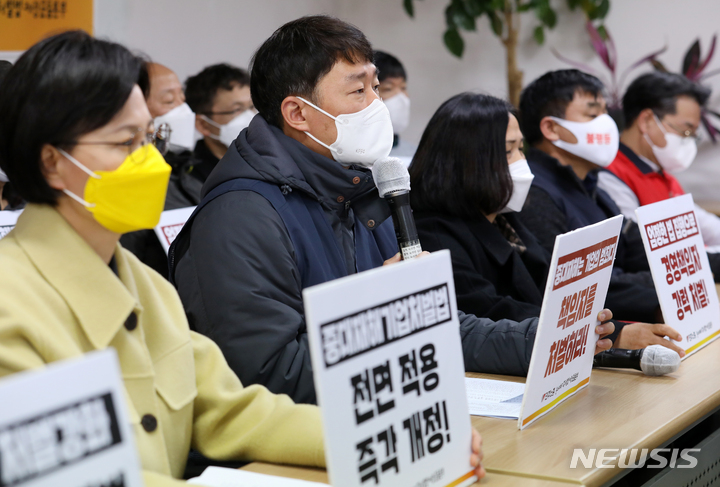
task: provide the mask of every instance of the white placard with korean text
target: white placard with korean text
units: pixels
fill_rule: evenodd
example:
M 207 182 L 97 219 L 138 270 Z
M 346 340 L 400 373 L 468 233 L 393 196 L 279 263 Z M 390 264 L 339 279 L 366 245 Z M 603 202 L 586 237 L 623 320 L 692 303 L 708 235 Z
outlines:
M 16 211 L 0 211 L 0 239 L 6 236 L 15 226 L 19 217 L 23 210 L 18 210 Z
M 677 330 L 684 338 L 676 344 L 685 350 L 687 357 L 720 336 L 720 307 L 704 243 L 694 210 L 692 195 L 688 194 L 641 207 L 636 210 L 640 231 L 663 314 L 665 323 Z
M 168 253 L 170 246 L 182 229 L 189 218 L 192 214 L 196 207 L 189 207 L 171 210 L 163 211 L 159 223 L 154 230 L 165 252 Z
M 561 235 L 556 238 L 524 394 L 518 427 L 523 429 L 556 407 L 563 401 L 588 385 L 592 368 L 593 357 L 596 343 L 599 338 L 594 329 L 599 323 L 597 316 L 604 306 L 617 248 L 623 217 L 617 216 L 607 220 Z
M 119 366 L 114 348 L 99 352 L 93 352 L 81 358 L 54 363 L 42 369 L 18 373 L 0 380 L 0 487 L 6 487 L 139 487 L 143 485 L 139 461 L 127 414 Z
M 466 486 L 476 481 L 470 465 L 471 428 L 466 396 L 463 359 L 450 254 L 446 249 L 429 256 L 375 269 L 306 289 L 303 294 L 315 384 L 322 415 L 328 473 L 332 485 L 345 487 L 415 485 L 431 487 Z

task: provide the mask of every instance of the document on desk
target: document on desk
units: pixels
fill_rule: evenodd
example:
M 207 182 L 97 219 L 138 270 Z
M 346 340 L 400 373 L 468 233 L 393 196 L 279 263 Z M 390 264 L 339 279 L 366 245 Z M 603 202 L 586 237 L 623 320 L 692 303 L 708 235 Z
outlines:
M 525 383 L 473 378 L 465 378 L 469 411 L 471 415 L 517 420 L 519 416 L 525 387 Z
M 201 485 L 205 487 L 327 487 L 327 484 L 306 481 L 268 475 L 234 469 L 217 467 L 208 467 L 200 476 L 189 480 L 187 483 L 194 485 Z

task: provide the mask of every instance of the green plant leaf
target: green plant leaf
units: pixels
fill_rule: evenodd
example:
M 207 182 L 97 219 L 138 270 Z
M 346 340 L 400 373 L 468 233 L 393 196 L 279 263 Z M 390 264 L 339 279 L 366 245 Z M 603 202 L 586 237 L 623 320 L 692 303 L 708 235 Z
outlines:
M 478 17 L 485 13 L 487 1 L 485 0 L 463 0 L 465 10 L 470 16 L 474 17 Z
M 547 4 L 543 4 L 538 6 L 536 10 L 536 15 L 541 22 L 545 25 L 550 28 L 554 28 L 557 22 L 557 15 L 553 9 Z
M 567 0 L 567 4 L 570 10 L 573 11 L 578 7 L 581 5 L 581 0 Z
M 606 29 L 604 25 L 601 25 L 597 27 L 597 30 L 602 39 L 606 41 L 608 40 L 608 34 Z
M 407 14 L 412 18 L 414 18 L 414 7 L 413 0 L 403 0 L 403 6 Z
M 499 37 L 502 37 L 504 26 L 502 19 L 498 16 L 496 12 L 488 12 L 488 16 L 490 21 L 491 27 L 495 35 Z
M 609 12 L 610 7 L 610 3 L 609 0 L 601 0 L 595 11 L 596 19 L 604 19 L 607 15 Z
M 450 28 L 444 33 L 443 38 L 444 42 L 448 50 L 454 55 L 459 58 L 461 58 L 464 50 L 464 42 L 457 29 Z
M 544 44 L 545 39 L 545 35 L 543 26 L 542 25 L 538 25 L 534 30 L 533 35 L 536 42 L 540 45 Z

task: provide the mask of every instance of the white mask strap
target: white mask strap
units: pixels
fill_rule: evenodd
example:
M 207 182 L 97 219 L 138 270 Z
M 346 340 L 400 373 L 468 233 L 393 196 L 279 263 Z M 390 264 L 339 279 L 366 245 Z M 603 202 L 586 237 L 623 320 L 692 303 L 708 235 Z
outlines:
M 322 146 L 326 148 L 332 152 L 335 152 L 335 150 L 326 144 L 321 141 L 317 138 L 308 132 L 306 130 L 304 133 L 309 137 Z
M 331 115 L 327 112 L 310 102 L 299 96 L 296 97 L 301 100 L 310 106 L 334 120 L 338 120 L 335 117 Z
M 665 136 L 668 132 L 667 131 L 663 125 L 661 121 L 657 116 L 653 110 L 653 115 L 657 124 Z
M 77 202 L 86 207 L 91 208 L 95 207 L 96 205 L 87 202 L 83 199 L 66 189 L 61 190 L 68 196 L 70 197 Z
M 89 169 L 68 153 L 62 149 L 58 148 L 56 149 L 69 160 L 84 172 L 90 176 L 96 179 L 102 178 Z
M 211 119 L 205 115 L 201 113 L 200 117 L 205 121 L 215 127 L 219 129 L 220 129 L 224 126 L 223 125 L 216 122 Z

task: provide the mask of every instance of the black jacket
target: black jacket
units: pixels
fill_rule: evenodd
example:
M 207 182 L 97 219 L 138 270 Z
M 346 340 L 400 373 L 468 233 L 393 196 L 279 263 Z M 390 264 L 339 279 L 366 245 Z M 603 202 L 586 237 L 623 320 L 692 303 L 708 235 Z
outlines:
M 520 221 L 533 233 L 539 242 L 548 252 L 552 252 L 555 239 L 558 235 L 602 221 L 621 213 L 607 193 L 597 187 L 597 173 L 589 173 L 585 180 L 580 180 L 572 169 L 539 150 L 531 149 L 527 155 L 528 162 L 535 176 L 529 195 L 522 211 L 518 216 Z M 659 304 L 637 225 L 628 221 L 623 226 L 606 303 L 617 319 L 630 321 L 656 322 L 659 314 Z
M 199 162 L 190 151 L 177 155 L 169 155 L 165 158 L 172 168 L 165 202 L 164 210 L 169 210 L 196 206 L 200 201 L 202 183 L 191 175 L 194 167 Z M 153 229 L 124 234 L 119 241 L 123 247 L 129 250 L 134 254 L 145 264 L 167 278 L 168 272 L 167 255 Z
M 265 198 L 250 191 L 237 191 L 217 197 L 197 215 L 186 242 L 177 240 L 176 245 L 187 248 L 177 259 L 174 278 L 192 328 L 212 338 L 222 349 L 228 362 L 244 384 L 261 383 L 276 393 L 287 393 L 297 402 L 316 402 L 304 315 L 301 284 L 296 263 L 296 251 L 280 216 Z M 379 198 L 369 171 L 355 168 L 344 169 L 336 162 L 313 152 L 256 116 L 248 128 L 243 131 L 214 170 L 203 189 L 204 195 L 223 182 L 240 177 L 274 183 L 316 198 L 333 230 L 338 247 L 344 251 L 349 271 L 354 269 L 353 212 L 360 220 L 379 224 L 389 217 L 389 209 L 385 201 Z M 466 369 L 518 375 L 527 373 L 538 320 L 492 322 L 461 314 L 460 326 Z
M 466 312 L 495 320 L 504 318 L 518 320 L 539 316 L 551 256 L 537 242 L 530 232 L 511 213 L 502 216 L 515 230 L 527 249 L 522 255 L 514 249 L 495 225 L 491 223 L 482 215 L 472 220 L 434 212 L 414 212 L 416 226 L 424 249 L 431 251 L 446 249 L 451 251 L 458 307 Z
M 498 227 L 483 216 L 471 220 L 436 212 L 414 212 L 419 235 L 424 249 L 431 251 L 446 249 L 451 251 L 454 278 L 458 307 L 468 313 L 495 320 L 504 318 L 519 321 L 539 316 L 551 259 L 551 255 L 538 243 L 536 239 L 520 222 L 515 213 L 508 213 L 497 217 L 505 220 L 514 230 L 525 248 L 522 253 L 515 249 L 503 235 Z M 614 341 L 625 323 L 615 322 L 615 332 L 608 337 Z

